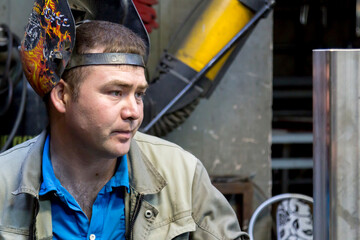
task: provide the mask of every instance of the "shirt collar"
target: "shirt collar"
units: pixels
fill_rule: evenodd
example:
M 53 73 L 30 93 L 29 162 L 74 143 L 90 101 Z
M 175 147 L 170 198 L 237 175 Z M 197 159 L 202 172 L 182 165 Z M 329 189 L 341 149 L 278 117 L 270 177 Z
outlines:
M 51 161 L 49 145 L 50 145 L 50 134 L 48 134 L 45 141 L 43 153 L 42 158 L 42 172 L 43 180 L 40 187 L 39 195 L 45 195 L 51 191 L 55 191 L 56 193 L 61 194 L 60 188 L 61 184 L 59 180 L 55 176 Z M 108 182 L 104 187 L 105 192 L 111 192 L 114 188 L 123 186 L 126 187 L 129 193 L 129 180 L 127 158 L 126 154 L 123 156 L 118 158 L 117 170 L 112 178 Z
M 129 175 L 129 180 L 133 189 L 138 193 L 146 195 L 151 194 L 155 194 L 161 191 L 167 184 L 165 179 L 158 170 L 153 164 L 151 160 L 145 155 L 138 144 L 142 144 L 142 147 L 147 148 L 146 144 L 156 144 L 156 138 L 142 133 L 141 132 L 137 132 L 134 137 L 131 141 L 130 150 L 128 154 L 130 161 L 128 161 Z M 157 157 L 154 152 L 149 157 Z M 158 144 L 162 146 L 162 143 Z
M 108 192 L 111 192 L 113 188 L 122 186 L 126 187 L 128 192 L 129 192 L 129 177 L 128 173 L 127 156 L 125 155 L 123 156 L 118 158 L 118 164 L 117 169 L 114 175 L 105 186 L 105 190 Z

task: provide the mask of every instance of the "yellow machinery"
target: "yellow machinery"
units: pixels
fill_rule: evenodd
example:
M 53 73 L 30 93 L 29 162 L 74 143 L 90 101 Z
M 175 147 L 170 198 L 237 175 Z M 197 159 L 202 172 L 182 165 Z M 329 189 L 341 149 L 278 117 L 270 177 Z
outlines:
M 208 6 L 198 19 L 185 40 L 175 54 L 175 57 L 193 69 L 198 72 L 202 70 L 211 59 L 215 57 L 219 51 L 250 21 L 254 14 L 252 10 L 243 5 L 239 0 L 211 0 Z M 213 81 L 217 74 L 230 54 L 230 52 L 228 52 L 207 73 L 206 77 Z
M 271 10 L 274 1 L 266 2 L 258 0 L 208 0 L 200 2 L 196 9 L 178 32 L 179 37 L 171 41 L 173 46 L 165 51 L 158 67 L 158 77 L 152 81 L 145 100 L 145 117 L 141 131 L 161 136 L 166 134 L 184 121 L 189 115 L 197 104 L 200 97 L 209 97 L 220 80 L 237 52 L 251 30 L 262 17 Z

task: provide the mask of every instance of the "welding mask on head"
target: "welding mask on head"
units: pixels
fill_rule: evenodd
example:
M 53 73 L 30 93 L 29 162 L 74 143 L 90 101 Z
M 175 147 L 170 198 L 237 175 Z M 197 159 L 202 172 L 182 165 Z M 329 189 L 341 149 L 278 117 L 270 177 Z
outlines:
M 65 69 L 81 66 L 105 64 L 103 65 L 117 64 L 132 65 L 145 67 L 146 60 L 141 56 L 136 54 L 120 53 L 104 53 L 77 55 L 73 51 L 75 46 L 76 28 L 77 23 L 85 20 L 101 20 L 121 24 L 130 29 L 143 39 L 147 48 L 147 56 L 149 52 L 149 39 L 145 28 L 132 1 L 133 0 L 108 0 L 104 1 L 98 0 L 35 0 L 33 7 L 21 46 L 21 54 L 23 69 L 26 77 L 31 85 L 37 93 L 42 97 L 51 91 L 60 79 Z

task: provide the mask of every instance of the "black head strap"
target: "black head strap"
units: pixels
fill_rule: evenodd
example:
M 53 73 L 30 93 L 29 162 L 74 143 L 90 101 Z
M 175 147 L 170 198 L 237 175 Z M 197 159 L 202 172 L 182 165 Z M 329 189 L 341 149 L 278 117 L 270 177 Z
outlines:
M 66 68 L 66 70 L 68 70 L 76 67 L 94 65 L 130 65 L 144 67 L 145 69 L 145 65 L 143 57 L 141 55 L 129 53 L 95 53 L 83 54 L 79 55 L 73 53 L 69 62 Z

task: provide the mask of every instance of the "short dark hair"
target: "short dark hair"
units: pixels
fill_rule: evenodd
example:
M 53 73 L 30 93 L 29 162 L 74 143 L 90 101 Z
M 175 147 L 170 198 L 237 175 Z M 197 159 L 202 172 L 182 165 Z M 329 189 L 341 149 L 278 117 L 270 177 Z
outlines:
M 103 53 L 127 53 L 140 54 L 145 60 L 146 48 L 144 41 L 132 31 L 124 26 L 123 25 L 105 21 L 97 21 L 89 21 L 84 23 L 77 27 L 76 32 L 76 38 L 74 51 L 78 54 L 90 53 L 92 49 L 104 48 Z M 68 70 L 63 73 L 62 78 L 69 84 L 74 101 L 78 98 L 79 88 L 86 72 L 83 70 L 87 67 L 78 67 Z

